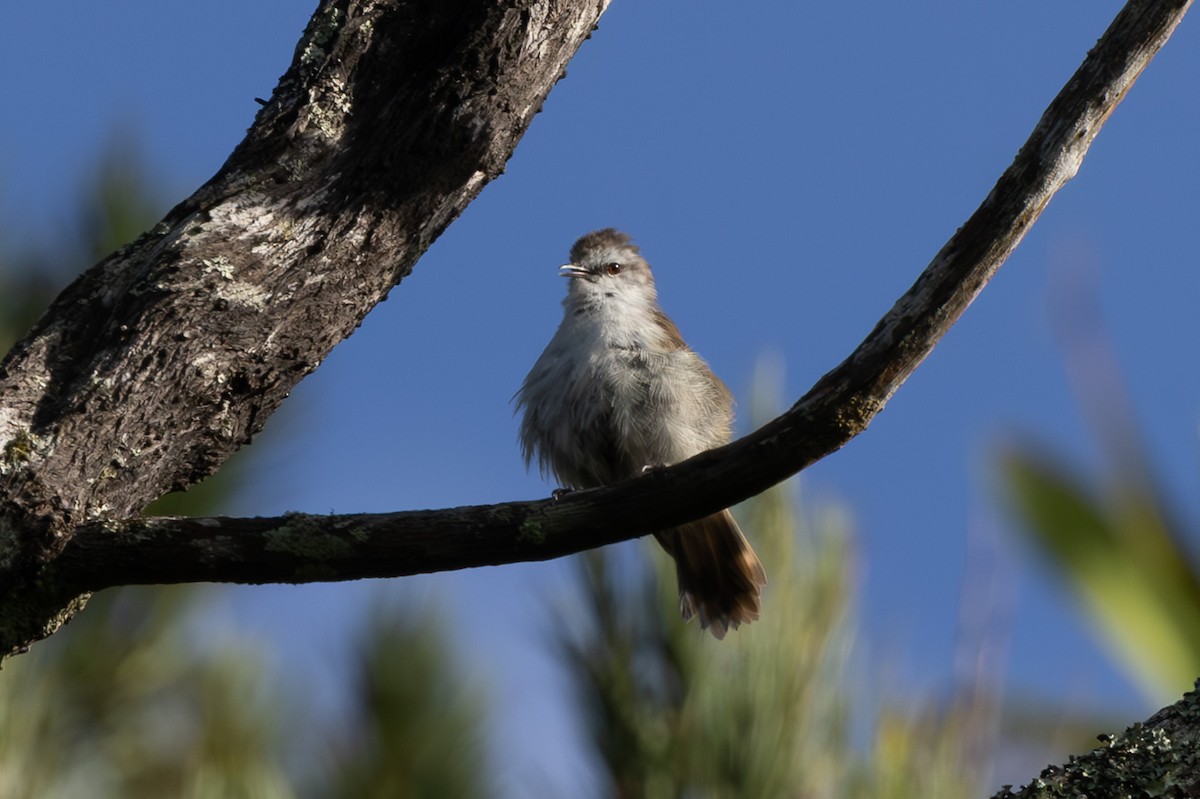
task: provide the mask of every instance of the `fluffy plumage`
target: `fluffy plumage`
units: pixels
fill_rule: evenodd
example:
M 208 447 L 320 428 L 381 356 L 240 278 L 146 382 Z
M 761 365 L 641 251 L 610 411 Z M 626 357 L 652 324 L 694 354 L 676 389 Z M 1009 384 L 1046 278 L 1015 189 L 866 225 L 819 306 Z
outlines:
M 559 270 L 570 279 L 561 325 L 518 391 L 517 404 L 524 412 L 519 436 L 526 463 L 536 459 L 541 470 L 552 474 L 568 488 L 590 488 L 639 475 L 646 467 L 670 465 L 730 440 L 733 402 L 728 389 L 684 342 L 676 326 L 659 307 L 651 269 L 627 235 L 610 228 L 583 235 L 571 248 L 570 263 Z M 728 510 L 655 535 L 676 562 L 683 619 L 695 617 L 719 639 L 731 628 L 758 618 L 765 571 Z

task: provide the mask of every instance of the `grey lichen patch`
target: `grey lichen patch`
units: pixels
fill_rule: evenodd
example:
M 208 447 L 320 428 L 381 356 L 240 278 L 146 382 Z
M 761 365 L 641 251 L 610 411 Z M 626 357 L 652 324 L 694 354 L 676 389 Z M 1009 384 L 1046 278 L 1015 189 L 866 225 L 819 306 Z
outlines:
M 350 91 L 343 78 L 336 69 L 329 68 L 333 48 L 346 22 L 346 15 L 338 7 L 330 6 L 325 13 L 314 17 L 306 31 L 300 50 L 299 65 L 301 80 L 307 95 L 304 110 L 306 117 L 299 128 L 308 135 L 317 134 L 319 138 L 329 142 L 336 141 L 342 136 L 351 107 Z M 290 165 L 289 173 L 297 172 L 295 165 Z M 301 174 L 308 171 L 301 168 Z
M 122 468 L 124 468 L 124 464 L 115 459 L 104 465 L 98 474 L 97 479 L 103 481 L 116 479 L 119 475 Z
M 219 256 L 212 258 L 205 258 L 200 261 L 206 273 L 216 273 L 225 280 L 232 280 L 234 276 L 234 268 L 232 263 L 224 256 Z
M 339 139 L 344 131 L 347 117 L 352 109 L 348 88 L 343 80 L 336 76 L 332 76 L 323 82 L 319 95 L 314 91 L 308 110 L 308 122 L 319 131 L 323 138 L 331 142 Z
M 287 514 L 287 524 L 266 533 L 266 551 L 288 553 L 306 562 L 301 568 L 328 568 L 321 565 L 322 561 L 343 557 L 352 553 L 353 547 L 347 540 L 330 532 L 330 528 L 322 517 L 303 514 Z
M 267 239 L 253 246 L 250 251 L 259 257 L 267 256 L 275 252 L 280 244 L 285 244 L 293 241 L 296 237 L 297 231 L 295 222 L 291 219 L 281 215 L 279 220 L 267 233 Z
M 260 310 L 266 308 L 271 298 L 270 292 L 255 284 L 242 281 L 237 281 L 222 285 L 217 287 L 216 296 L 228 302 Z
M 216 384 L 224 384 L 228 381 L 228 377 L 221 371 L 219 367 L 221 363 L 215 354 L 210 352 L 205 352 L 200 354 L 193 360 L 191 365 L 197 370 L 206 382 Z
M 108 519 L 111 515 L 113 511 L 112 507 L 106 503 L 102 503 L 92 506 L 85 507 L 85 518 L 90 522 Z
M 307 30 L 301 51 L 299 62 L 303 70 L 318 69 L 329 56 L 328 47 L 335 39 L 344 21 L 343 10 L 331 4 L 324 13 L 314 16 Z
M 235 279 L 236 275 L 235 265 L 227 258 L 222 255 L 211 258 L 205 258 L 200 261 L 204 274 L 217 274 L 222 281 L 215 288 L 216 296 L 228 302 L 259 309 L 265 308 L 271 296 L 269 292 L 257 285 L 246 281 Z

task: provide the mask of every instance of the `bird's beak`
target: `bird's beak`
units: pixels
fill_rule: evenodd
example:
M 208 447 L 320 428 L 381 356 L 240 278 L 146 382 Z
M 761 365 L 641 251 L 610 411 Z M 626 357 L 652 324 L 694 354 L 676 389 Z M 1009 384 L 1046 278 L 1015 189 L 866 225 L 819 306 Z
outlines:
M 588 275 L 587 269 L 574 264 L 567 264 L 559 267 L 559 275 L 565 277 L 583 277 Z

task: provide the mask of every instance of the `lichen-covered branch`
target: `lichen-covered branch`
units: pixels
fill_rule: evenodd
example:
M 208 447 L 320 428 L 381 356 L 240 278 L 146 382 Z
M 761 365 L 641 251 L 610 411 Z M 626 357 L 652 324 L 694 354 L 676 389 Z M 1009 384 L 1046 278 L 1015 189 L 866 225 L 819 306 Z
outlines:
M 1159 711 L 1144 723 L 1135 724 L 1118 737 L 1102 737 L 1102 746 L 1082 756 L 1072 757 L 1067 764 L 1049 767 L 1018 791 L 1007 786 L 992 799 L 1065 799 L 1111 797 L 1142 797 L 1146 799 L 1193 799 L 1200 796 L 1200 691 L 1194 690 L 1173 705 Z
M 159 495 L 206 477 L 255 434 L 295 385 L 411 270 L 414 262 L 487 182 L 496 177 L 572 55 L 593 29 L 608 0 L 495 3 L 490 0 L 323 0 L 309 23 L 290 67 L 244 139 L 214 178 L 175 208 L 151 231 L 82 274 L 0 364 L 0 656 L 53 630 L 74 598 L 50 568 L 79 525 L 93 519 L 133 517 Z

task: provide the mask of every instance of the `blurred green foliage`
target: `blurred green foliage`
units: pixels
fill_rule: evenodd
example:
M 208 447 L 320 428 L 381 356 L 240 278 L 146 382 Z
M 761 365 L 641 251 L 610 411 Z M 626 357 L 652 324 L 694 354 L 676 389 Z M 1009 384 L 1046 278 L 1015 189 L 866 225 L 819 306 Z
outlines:
M 425 609 L 418 613 L 394 602 L 372 614 L 352 655 L 351 707 L 345 719 L 320 716 L 305 703 L 305 686 L 281 686 L 270 678 L 278 666 L 270 663 L 262 646 L 214 630 L 209 600 L 220 593 L 215 587 L 123 588 L 98 594 L 65 630 L 8 664 L 0 676 L 0 796 L 9 799 L 43 799 L 47 797 L 245 799 L 308 797 L 486 797 L 481 696 L 465 689 L 445 641 L 439 616 Z M 312 752 L 296 766 L 297 755 Z
M 1010 497 L 1030 540 L 1080 597 L 1083 607 L 1108 646 L 1147 696 L 1166 703 L 1189 689 L 1200 674 L 1200 574 L 1182 536 L 1172 526 L 1157 499 L 1127 482 L 1110 483 L 1104 492 L 1091 490 L 1082 482 L 1080 471 L 1029 450 L 1009 452 L 1002 464 Z
M 331 750 L 332 759 L 315 796 L 337 799 L 390 799 L 394 797 L 483 797 L 489 795 L 482 731 L 486 701 L 481 691 L 468 688 L 453 668 L 440 616 L 420 608 L 392 605 L 378 605 L 358 642 L 360 655 L 354 677 L 350 722 Z
M 203 607 L 198 588 L 157 588 L 104 591 L 60 634 L 7 665 L 0 677 L 0 795 L 10 799 L 49 797 L 290 797 L 286 778 L 276 763 L 282 725 L 281 699 L 266 686 L 259 653 L 247 645 L 217 640 L 209 649 L 198 645 L 197 615 Z
M 803 517 L 792 508 L 785 488 L 777 488 L 747 504 L 741 517 L 770 572 L 762 619 L 716 642 L 693 625 L 680 624 L 673 570 L 668 558 L 655 551 L 653 573 L 630 574 L 610 551 L 593 551 L 579 558 L 581 601 L 564 609 L 555 642 L 575 685 L 577 695 L 612 797 L 658 799 L 692 797 L 882 797 L 955 797 L 978 795 L 988 776 L 991 754 L 979 748 L 979 733 L 994 726 L 994 707 L 978 695 L 959 696 L 943 707 L 908 708 L 894 692 L 874 682 L 883 674 L 862 674 L 855 659 L 849 545 L 844 515 L 830 506 L 814 517 Z
M 1028 541 L 1078 597 L 1086 614 L 1103 641 L 1148 699 L 1157 704 L 1171 702 L 1190 689 L 1200 674 L 1200 571 L 1192 545 L 1198 539 L 1197 530 L 1187 530 L 1172 511 L 1139 431 L 1120 367 L 1105 331 L 1094 287 L 1085 280 L 1086 273 L 1076 272 L 1059 290 L 1053 316 L 1066 354 L 1065 361 L 1084 419 L 1088 419 L 1099 456 L 1091 467 L 1069 463 L 1038 444 L 1013 445 L 1001 457 L 999 470 L 1004 493 Z

